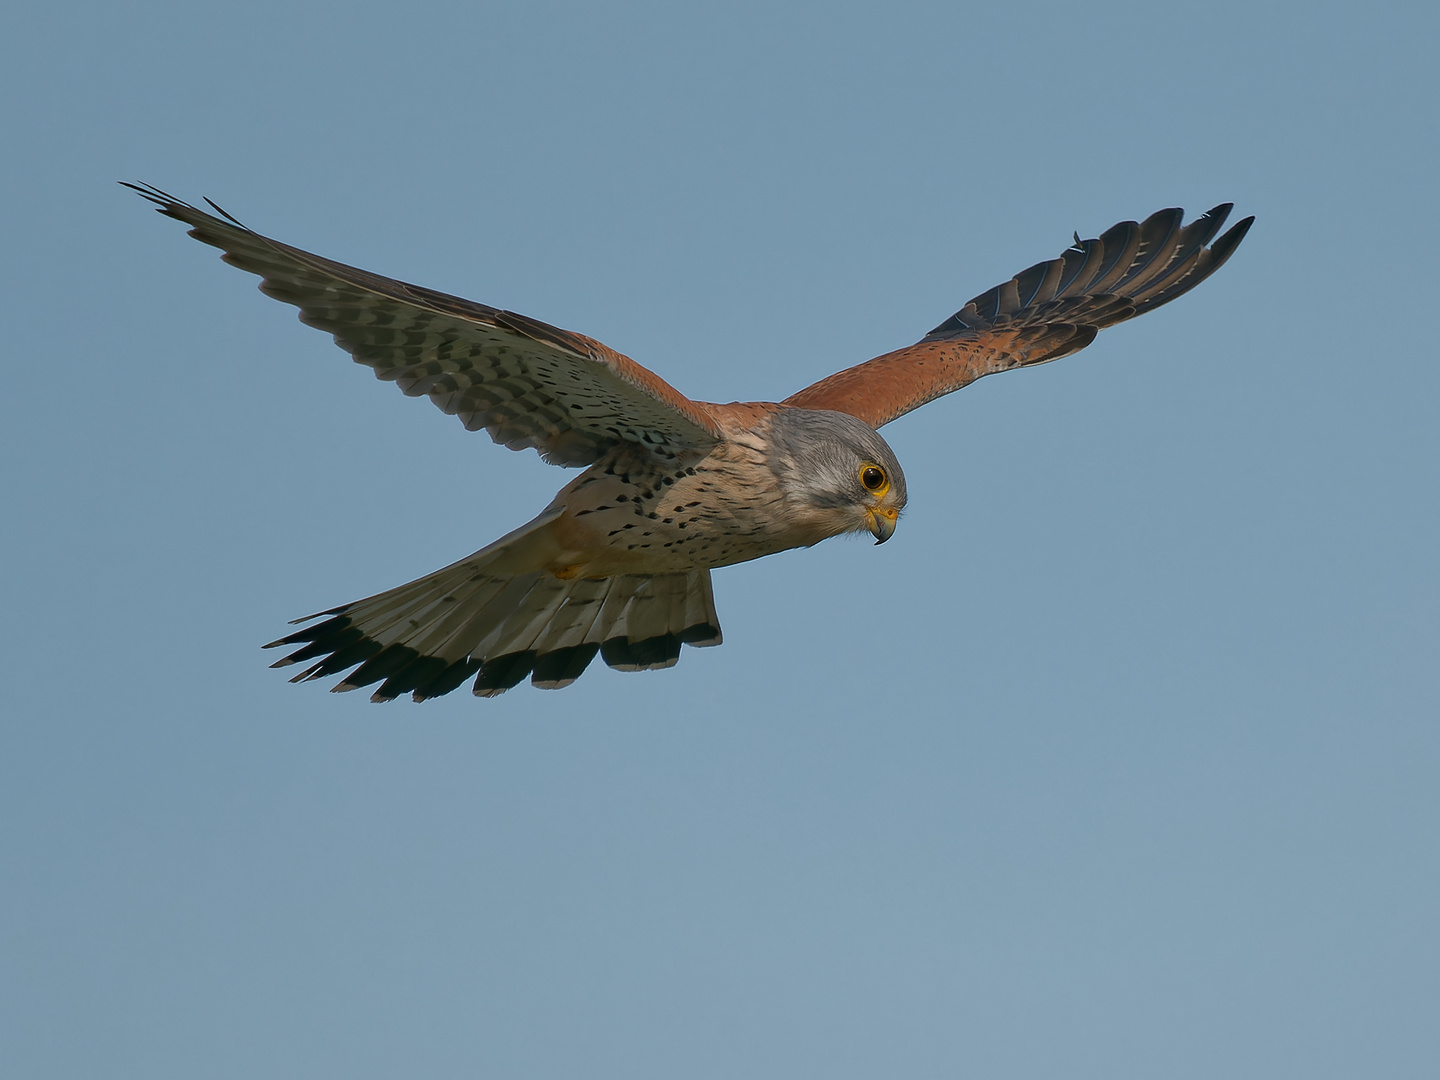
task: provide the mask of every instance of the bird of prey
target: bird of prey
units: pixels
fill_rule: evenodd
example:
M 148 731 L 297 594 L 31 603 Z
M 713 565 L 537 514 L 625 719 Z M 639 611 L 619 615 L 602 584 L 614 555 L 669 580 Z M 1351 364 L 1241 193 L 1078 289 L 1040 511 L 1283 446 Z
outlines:
M 722 638 L 711 587 L 710 570 L 866 529 L 882 544 L 891 536 L 908 497 L 902 468 L 877 428 L 986 374 L 1053 361 L 1086 347 L 1103 328 L 1163 305 L 1195 287 L 1227 261 L 1254 221 L 1247 217 L 1215 240 L 1232 206 L 1224 203 L 1185 226 L 1181 209 L 1162 209 L 1141 222 L 1124 221 L 976 297 L 917 342 L 832 375 L 780 402 L 713 404 L 690 399 L 635 361 L 590 338 L 518 314 L 360 270 L 263 237 L 210 203 L 218 217 L 149 186 L 127 185 L 190 228 L 190 235 L 223 251 L 223 260 L 261 277 L 260 290 L 299 309 L 300 321 L 332 334 L 337 345 L 409 396 L 420 396 L 511 449 L 535 448 L 548 463 L 584 468 L 536 518 L 469 556 L 407 584 L 295 621 L 310 624 L 266 646 L 298 646 L 273 666 L 311 662 L 292 682 L 347 673 L 334 691 L 378 684 L 374 702 L 410 693 L 416 702 L 448 693 L 472 677 L 476 696 L 496 696 L 528 677 L 539 688 L 567 687 L 598 654 L 611 668 L 633 671 L 672 667 L 684 646 L 717 646 Z

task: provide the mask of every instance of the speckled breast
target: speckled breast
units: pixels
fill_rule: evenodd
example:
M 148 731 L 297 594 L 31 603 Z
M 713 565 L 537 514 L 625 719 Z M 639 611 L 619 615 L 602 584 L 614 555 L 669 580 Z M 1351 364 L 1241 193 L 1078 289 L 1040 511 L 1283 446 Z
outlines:
M 580 577 L 632 573 L 664 573 L 722 566 L 749 560 L 794 546 L 786 537 L 783 493 L 767 461 L 766 446 L 757 439 L 723 441 L 707 453 L 663 461 L 631 443 L 616 448 L 560 492 L 553 503 L 567 508 L 559 529 L 567 548 L 584 552 L 583 562 L 575 567 Z

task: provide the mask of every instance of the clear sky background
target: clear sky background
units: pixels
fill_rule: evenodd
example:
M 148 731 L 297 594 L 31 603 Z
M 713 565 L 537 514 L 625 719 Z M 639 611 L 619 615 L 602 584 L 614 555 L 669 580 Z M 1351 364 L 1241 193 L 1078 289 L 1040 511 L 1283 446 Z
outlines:
M 1422 3 L 616 4 L 13 4 L 0 19 L 4 339 L 0 805 L 0 1046 L 6 1076 L 33 1078 L 732 1077 L 1430 1078 L 1440 1055 L 1440 514 L 1440 365 L 1434 338 L 1440 15 Z M 594 668 L 570 690 L 382 705 L 287 682 L 258 648 L 294 617 L 409 581 L 529 519 L 570 475 L 503 448 L 383 384 L 116 182 L 123 178 L 214 199 L 252 226 L 292 244 L 592 334 L 704 400 L 778 399 L 830 372 L 915 340 L 973 295 L 1123 218 L 1232 201 L 1259 221 L 1231 262 L 1193 293 L 1056 364 L 985 380 L 885 428 L 908 476 L 911 505 L 889 545 L 837 541 L 716 573 L 726 644 L 646 676 Z

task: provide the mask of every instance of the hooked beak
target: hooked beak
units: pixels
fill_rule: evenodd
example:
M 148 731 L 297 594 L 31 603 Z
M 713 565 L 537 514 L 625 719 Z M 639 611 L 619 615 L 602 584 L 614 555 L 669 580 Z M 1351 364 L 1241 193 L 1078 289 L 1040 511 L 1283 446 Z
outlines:
M 893 507 L 884 507 L 867 510 L 867 522 L 870 530 L 876 538 L 876 545 L 882 544 L 893 535 L 899 513 Z

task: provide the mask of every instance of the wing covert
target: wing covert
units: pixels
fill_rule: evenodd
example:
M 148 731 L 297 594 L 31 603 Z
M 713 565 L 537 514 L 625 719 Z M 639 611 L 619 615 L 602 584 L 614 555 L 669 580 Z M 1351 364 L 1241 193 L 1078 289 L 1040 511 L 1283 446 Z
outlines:
M 589 465 L 622 440 L 640 443 L 663 455 L 704 448 L 716 443 L 719 434 L 709 412 L 636 362 L 592 339 L 530 318 L 335 262 L 259 235 L 215 208 L 224 218 L 204 212 L 153 187 L 125 184 L 159 206 L 159 211 L 190 226 L 190 236 L 223 250 L 223 261 L 260 276 L 263 293 L 299 308 L 301 322 L 332 334 L 336 343 L 383 380 L 395 382 L 408 396 L 428 396 L 442 411 L 457 416 L 469 430 L 486 429 L 495 441 L 513 449 L 535 448 L 549 462 L 570 466 Z
M 994 372 L 1049 362 L 1085 348 L 1102 329 L 1165 304 L 1195 287 L 1223 264 L 1247 233 L 1254 219 L 1248 216 L 1212 243 L 1233 205 L 1227 202 L 1182 227 L 1183 211 L 1174 207 L 1156 212 L 1142 223 L 1123 221 L 1093 240 L 1078 240 L 1057 258 L 1039 263 L 975 298 L 916 343 L 829 376 L 785 400 L 786 406 L 847 412 L 876 428 L 930 401 Z

